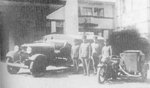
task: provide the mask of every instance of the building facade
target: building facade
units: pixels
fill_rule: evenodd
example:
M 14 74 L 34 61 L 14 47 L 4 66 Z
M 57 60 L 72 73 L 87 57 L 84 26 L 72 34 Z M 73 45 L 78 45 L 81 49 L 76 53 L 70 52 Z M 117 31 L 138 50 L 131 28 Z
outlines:
M 51 32 L 57 33 L 72 34 L 81 34 L 86 32 L 88 34 L 97 34 L 101 35 L 105 38 L 108 38 L 109 33 L 114 29 L 115 29 L 116 14 L 116 10 L 115 1 L 111 0 L 67 0 L 65 6 L 48 15 L 47 18 L 48 20 L 49 18 L 49 25 L 51 25 Z

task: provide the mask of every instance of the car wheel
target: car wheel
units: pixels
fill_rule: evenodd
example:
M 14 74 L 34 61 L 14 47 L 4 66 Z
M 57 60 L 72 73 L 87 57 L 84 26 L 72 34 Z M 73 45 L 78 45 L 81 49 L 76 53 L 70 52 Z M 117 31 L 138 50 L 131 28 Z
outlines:
M 118 75 L 117 72 L 113 71 L 112 72 L 112 79 L 116 80 Z
M 20 68 L 18 67 L 11 66 L 7 64 L 7 71 L 11 74 L 17 74 L 19 72 Z M 7 58 L 6 63 L 19 63 L 19 61 L 14 62 L 12 59 L 13 58 Z
M 46 63 L 45 65 L 46 58 L 43 56 L 37 56 L 35 60 L 31 62 L 30 67 L 31 74 L 35 77 L 39 77 L 43 76 L 46 70 Z

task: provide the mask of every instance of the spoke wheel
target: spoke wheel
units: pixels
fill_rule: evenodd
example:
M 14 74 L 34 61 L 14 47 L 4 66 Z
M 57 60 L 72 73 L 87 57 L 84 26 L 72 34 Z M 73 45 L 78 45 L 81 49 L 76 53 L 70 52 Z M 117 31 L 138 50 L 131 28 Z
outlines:
M 104 83 L 106 79 L 105 67 L 104 69 L 104 67 L 100 67 L 98 70 L 97 77 L 98 75 L 98 82 L 100 83 Z

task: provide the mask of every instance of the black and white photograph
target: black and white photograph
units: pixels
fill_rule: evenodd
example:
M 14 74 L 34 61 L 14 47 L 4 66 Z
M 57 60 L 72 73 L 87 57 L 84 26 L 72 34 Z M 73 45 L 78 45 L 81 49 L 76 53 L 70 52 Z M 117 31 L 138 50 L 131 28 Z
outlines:
M 0 0 L 0 88 L 150 88 L 150 0 Z

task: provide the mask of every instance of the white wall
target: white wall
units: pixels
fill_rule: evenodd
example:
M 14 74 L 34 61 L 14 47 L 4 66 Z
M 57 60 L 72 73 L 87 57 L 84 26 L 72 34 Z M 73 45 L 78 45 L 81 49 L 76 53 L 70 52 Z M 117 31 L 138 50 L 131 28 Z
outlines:
M 146 7 L 145 9 L 144 9 L 133 11 L 132 12 L 123 14 L 123 24 L 124 22 L 123 26 L 126 26 L 139 23 L 142 22 L 147 21 L 148 17 L 148 13 L 147 15 L 148 11 Z
M 77 34 L 78 32 L 78 0 L 67 0 L 65 8 L 65 24 L 64 33 L 67 34 Z
M 125 27 L 134 25 L 137 29 L 142 34 L 148 33 L 149 28 L 148 25 L 149 27 L 148 23 L 149 25 L 150 15 L 149 17 L 150 13 L 150 7 L 149 9 L 150 4 L 150 1 L 148 0 L 125 0 L 124 4 L 124 8 L 123 5 L 123 2 L 119 2 L 123 0 L 116 0 L 118 1 L 117 4 L 118 10 L 117 8 L 118 14 L 117 18 L 118 20 L 118 27 Z M 124 13 L 122 10 L 124 9 Z

